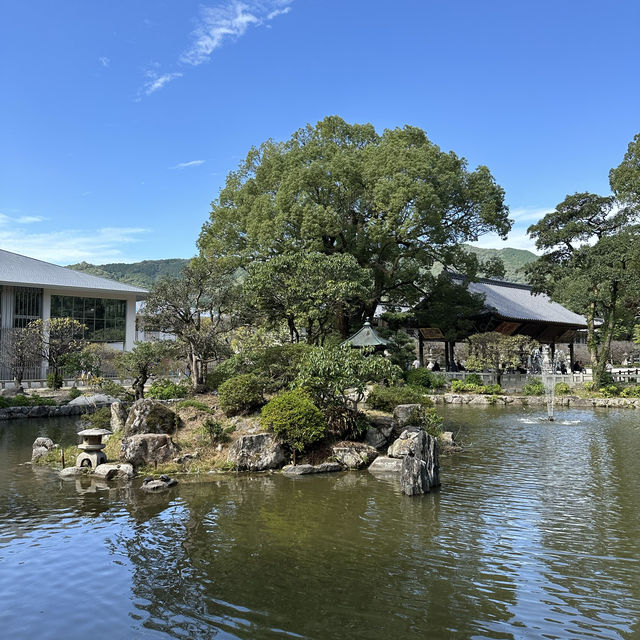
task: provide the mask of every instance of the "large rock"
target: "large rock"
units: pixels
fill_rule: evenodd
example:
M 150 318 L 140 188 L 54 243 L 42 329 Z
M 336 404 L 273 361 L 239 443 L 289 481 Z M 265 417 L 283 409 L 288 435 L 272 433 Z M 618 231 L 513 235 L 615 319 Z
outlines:
M 73 466 L 71 467 L 67 467 L 59 472 L 60 478 L 65 479 L 73 479 L 78 476 L 89 475 L 93 472 L 89 467 L 79 467 Z
M 423 430 L 417 427 L 413 427 L 408 429 L 403 430 L 399 437 L 389 446 L 387 453 L 388 456 L 392 458 L 399 458 L 401 459 L 408 455 L 412 444 L 416 438 L 420 439 L 420 446 L 422 446 L 422 439 L 425 434 Z
M 111 430 L 114 432 L 120 431 L 124 429 L 128 416 L 128 412 L 125 406 L 120 400 L 111 404 L 111 417 L 110 422 Z
M 175 412 L 162 403 L 152 399 L 142 399 L 136 401 L 132 406 L 129 412 L 124 429 L 124 436 L 127 437 L 143 434 L 171 434 L 175 433 L 179 420 Z
M 368 444 L 376 449 L 380 449 L 387 445 L 394 429 L 393 419 L 389 417 L 388 421 L 375 423 L 368 428 L 365 439 Z
M 32 456 L 31 460 L 34 462 L 41 458 L 46 456 L 49 452 L 49 451 L 55 447 L 55 445 L 51 439 L 46 437 L 37 437 L 32 446 Z
M 427 466 L 424 460 L 416 456 L 412 452 L 402 459 L 401 478 L 401 485 L 403 493 L 410 496 L 423 494 L 430 491 L 430 485 L 427 476 Z
M 177 446 L 167 434 L 137 434 L 122 440 L 121 458 L 126 462 L 130 463 L 135 467 L 166 462 L 175 457 L 179 450 Z
M 131 479 L 134 475 L 134 469 L 131 463 L 126 463 L 115 464 L 111 463 L 105 463 L 97 466 L 94 471 L 94 475 L 99 478 L 107 480 L 116 479 Z
M 400 473 L 402 468 L 402 459 L 379 456 L 374 461 L 369 467 L 369 471 L 373 473 L 382 473 L 380 474 L 389 473 Z
M 368 467 L 378 455 L 377 449 L 367 444 L 359 443 L 344 442 L 337 445 L 333 446 L 332 451 L 335 458 L 341 465 L 349 469 L 360 469 Z
M 284 474 L 296 476 L 301 475 L 336 472 L 342 471 L 343 467 L 337 462 L 326 462 L 315 466 L 310 464 L 292 465 L 286 465 L 282 470 Z
M 97 394 L 85 395 L 81 395 L 67 403 L 72 406 L 89 406 L 110 404 L 117 401 L 117 398 L 105 394 L 95 393 Z
M 403 405 L 399 405 L 394 408 L 393 417 L 397 431 L 400 432 L 407 425 L 415 424 L 415 417 L 421 410 L 421 404 L 405 404 Z
M 239 437 L 230 449 L 228 460 L 237 470 L 258 471 L 282 467 L 287 458 L 285 448 L 270 434 L 264 433 L 246 435 Z
M 389 457 L 402 459 L 401 479 L 402 489 L 408 496 L 426 492 L 432 488 L 440 485 L 437 439 L 421 429 L 409 428 L 402 432 L 400 436 L 389 448 Z
M 165 491 L 178 484 L 178 481 L 165 475 L 163 475 L 156 479 L 152 478 L 145 478 L 141 488 L 146 491 L 152 493 Z

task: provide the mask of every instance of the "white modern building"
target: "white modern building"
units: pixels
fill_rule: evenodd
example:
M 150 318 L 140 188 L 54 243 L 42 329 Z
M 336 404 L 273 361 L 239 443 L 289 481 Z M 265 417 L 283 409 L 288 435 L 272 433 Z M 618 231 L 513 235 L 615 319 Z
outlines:
M 63 317 L 70 317 L 84 324 L 86 328 L 84 337 L 89 341 L 106 343 L 115 348 L 129 350 L 133 347 L 136 333 L 136 302 L 143 299 L 148 292 L 144 289 L 80 272 L 0 249 L 0 330 L 23 327 L 33 320 Z

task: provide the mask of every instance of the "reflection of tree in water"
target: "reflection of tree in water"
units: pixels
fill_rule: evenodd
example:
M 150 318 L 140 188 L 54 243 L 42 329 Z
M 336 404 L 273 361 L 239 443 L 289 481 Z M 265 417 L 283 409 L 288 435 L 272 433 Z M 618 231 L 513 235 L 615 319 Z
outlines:
M 143 497 L 132 508 L 137 520 L 134 530 L 113 540 L 114 554 L 123 547 L 134 568 L 132 591 L 144 626 L 179 636 L 190 634 L 203 638 L 214 637 L 216 628 L 241 638 L 282 637 L 282 630 L 316 638 L 379 637 L 423 637 L 428 628 L 457 628 L 462 637 L 470 637 L 485 605 L 459 595 L 462 586 L 481 570 L 472 559 L 461 569 L 450 550 L 433 543 L 441 531 L 439 516 L 440 497 L 437 492 L 417 499 L 401 496 L 395 488 L 360 472 L 331 476 L 291 479 L 279 475 L 228 477 L 211 484 L 181 485 L 179 498 L 145 521 Z M 496 616 L 505 610 L 495 604 Z M 496 597 L 509 597 L 501 592 Z
M 545 509 L 540 527 L 544 535 L 546 591 L 555 605 L 554 612 L 570 616 L 571 625 L 565 629 L 577 634 L 589 632 L 595 637 L 635 637 L 640 630 L 637 608 L 640 601 L 640 584 L 637 567 L 640 550 L 640 484 L 637 473 L 637 460 L 640 455 L 640 440 L 635 417 L 631 415 L 617 415 L 613 421 L 601 414 L 585 412 L 581 425 L 563 434 L 563 447 L 554 452 L 548 463 L 549 471 L 553 468 L 555 479 L 544 492 Z

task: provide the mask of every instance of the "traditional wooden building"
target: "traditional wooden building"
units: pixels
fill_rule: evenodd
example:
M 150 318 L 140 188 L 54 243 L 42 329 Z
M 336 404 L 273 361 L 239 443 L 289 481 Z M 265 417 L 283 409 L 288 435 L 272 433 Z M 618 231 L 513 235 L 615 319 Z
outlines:
M 484 303 L 481 310 L 466 319 L 468 328 L 465 333 L 457 335 L 457 339 L 461 340 L 475 333 L 495 331 L 507 335 L 526 335 L 543 344 L 549 344 L 554 351 L 556 344 L 568 344 L 571 362 L 574 363 L 573 345 L 577 331 L 586 329 L 587 325 L 584 317 L 569 310 L 544 294 L 537 294 L 527 285 L 489 279 L 481 279 L 474 282 L 467 282 L 466 287 L 470 293 L 482 296 Z M 428 325 L 429 311 L 427 307 L 417 316 L 421 318 L 420 326 L 415 327 L 418 333 L 420 361 L 424 363 L 424 343 L 430 341 L 443 342 L 445 347 L 445 367 L 450 370 L 454 361 L 454 341 L 446 339 L 442 327 Z M 454 281 L 464 285 L 464 278 L 453 276 Z

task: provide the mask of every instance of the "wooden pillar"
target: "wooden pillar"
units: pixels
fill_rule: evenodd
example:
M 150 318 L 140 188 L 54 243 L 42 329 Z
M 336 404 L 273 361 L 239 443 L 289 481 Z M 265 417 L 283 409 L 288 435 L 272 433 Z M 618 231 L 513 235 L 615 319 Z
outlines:
M 445 365 L 445 371 L 450 371 L 449 347 L 449 342 L 445 341 L 444 345 Z
M 573 370 L 573 366 L 575 362 L 574 357 L 574 345 L 573 341 L 569 343 L 570 366 L 571 370 Z
M 424 340 L 421 332 L 418 329 L 419 354 L 419 359 L 421 368 L 422 367 L 424 366 Z
M 455 346 L 455 341 L 452 341 L 449 343 L 450 347 L 450 362 L 451 370 L 453 371 L 457 370 L 456 365 L 454 348 Z

